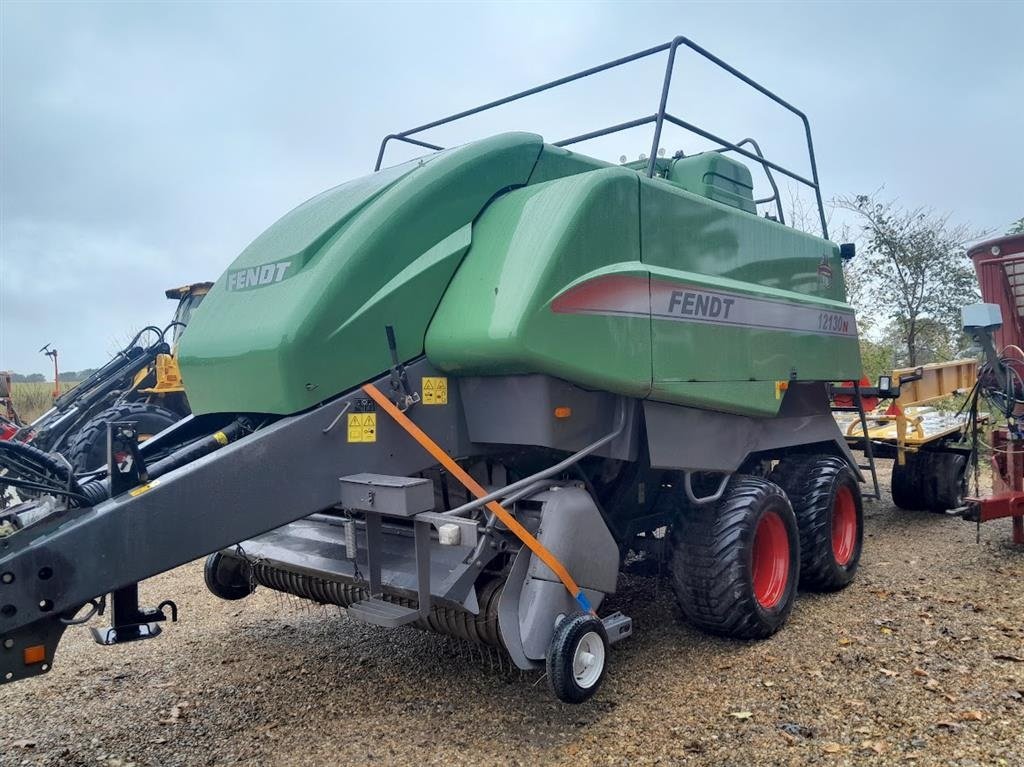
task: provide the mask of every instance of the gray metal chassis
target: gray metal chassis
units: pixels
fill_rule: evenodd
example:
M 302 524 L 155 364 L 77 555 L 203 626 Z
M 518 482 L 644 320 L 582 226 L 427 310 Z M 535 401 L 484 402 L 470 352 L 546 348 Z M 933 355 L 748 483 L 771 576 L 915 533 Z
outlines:
M 6 682 L 48 671 L 67 618 L 91 600 L 203 556 L 275 530 L 340 503 L 339 477 L 362 472 L 408 477 L 435 467 L 435 461 L 383 412 L 378 412 L 375 443 L 349 443 L 342 413 L 369 409 L 373 404 L 360 388 L 313 410 L 276 421 L 250 435 L 129 492 L 87 509 L 68 509 L 0 540 L 0 674 Z M 448 453 L 456 457 L 484 456 L 517 445 L 571 452 L 611 431 L 620 406 L 628 417 L 625 431 L 595 454 L 623 461 L 637 460 L 644 433 L 653 464 L 660 467 L 735 472 L 749 453 L 819 443 L 855 463 L 827 408 L 823 385 L 791 386 L 780 419 L 744 419 L 749 437 L 742 444 L 726 437 L 736 425 L 735 416 L 629 399 L 606 393 L 585 391 L 565 382 L 538 375 L 495 378 L 463 379 L 449 389 L 447 406 L 416 405 L 408 415 Z M 407 366 L 409 379 L 417 389 L 422 376 L 439 375 L 423 358 Z M 551 417 L 550 404 L 566 405 L 586 416 L 561 423 Z M 47 663 L 24 664 L 24 648 L 45 644 Z M 454 598 L 443 577 L 437 588 L 430 587 L 438 598 Z M 697 451 L 683 447 L 695 434 L 702 434 Z M 156 439 L 167 443 L 181 423 Z M 375 382 L 386 392 L 386 376 Z M 455 599 L 471 610 L 465 595 Z

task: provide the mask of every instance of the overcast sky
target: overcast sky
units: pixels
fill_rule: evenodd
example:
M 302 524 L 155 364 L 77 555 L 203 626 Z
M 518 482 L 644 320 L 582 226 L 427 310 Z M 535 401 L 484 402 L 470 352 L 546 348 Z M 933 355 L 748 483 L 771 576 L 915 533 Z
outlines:
M 975 226 L 1001 233 L 1024 212 L 1024 3 L 565 4 L 407 5 L 196 3 L 0 3 L 0 192 L 0 368 L 29 373 L 48 369 L 38 347 L 53 342 L 66 370 L 99 366 L 134 327 L 170 320 L 164 288 L 217 277 L 249 242 L 290 208 L 326 188 L 371 171 L 381 136 L 685 34 L 802 108 L 810 117 L 825 197 L 877 190 L 910 206 L 929 206 Z M 656 111 L 661 59 L 434 134 L 441 143 L 457 143 L 505 129 L 532 130 L 553 141 Z M 800 125 L 688 57 L 681 56 L 669 111 L 730 138 L 756 137 L 768 155 L 806 172 Z M 651 151 L 649 128 L 598 141 L 585 149 L 610 160 Z M 667 132 L 662 146 L 692 152 L 701 145 L 680 132 Z

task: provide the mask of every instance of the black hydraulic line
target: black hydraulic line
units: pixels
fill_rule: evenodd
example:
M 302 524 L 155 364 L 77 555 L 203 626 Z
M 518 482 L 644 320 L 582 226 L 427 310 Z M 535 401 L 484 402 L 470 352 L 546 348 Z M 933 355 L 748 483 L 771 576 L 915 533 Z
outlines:
M 120 351 L 108 362 L 80 383 L 54 400 L 53 407 L 59 409 L 82 398 L 104 379 L 115 376 L 120 369 L 143 354 L 145 350 L 141 346 L 131 345 Z
M 96 382 L 91 389 L 86 389 L 82 383 L 67 393 L 77 395 L 64 412 L 56 411 L 48 418 L 44 416 L 18 433 L 15 438 L 20 438 L 23 432 L 36 431 L 34 442 L 51 451 L 59 448 L 67 435 L 85 419 L 93 415 L 93 408 L 116 391 L 116 384 L 127 378 L 132 378 L 154 360 L 158 354 L 170 352 L 168 345 L 162 340 L 122 363 L 119 367 L 109 370 L 102 380 Z M 48 422 L 39 424 L 45 417 Z
M 8 485 L 15 488 L 23 489 L 42 494 L 47 494 L 64 497 L 75 501 L 82 506 L 90 505 L 90 497 L 79 492 L 72 490 L 47 484 L 43 484 L 8 476 L 3 476 L 1 484 Z
M 12 440 L 0 441 L 0 468 L 4 468 L 22 475 L 29 474 L 45 483 L 59 483 L 62 487 L 66 485 L 72 474 L 70 467 L 60 459 L 30 444 Z M 0 481 L 7 481 L 9 476 L 0 477 Z
M 90 506 L 104 499 L 108 496 L 92 483 L 81 483 L 74 475 L 70 466 L 62 456 L 48 453 L 31 445 L 15 441 L 0 442 L 0 468 L 6 469 L 7 473 L 0 477 L 0 483 L 40 493 L 44 493 L 67 498 L 76 506 Z
M 162 333 L 164 338 L 166 338 L 166 334 L 174 328 L 176 327 L 180 327 L 183 329 L 187 327 L 186 323 L 180 321 L 174 320 L 169 323 L 163 328 Z
M 99 383 L 109 377 L 113 377 L 114 373 L 126 363 L 137 359 L 138 355 L 151 351 L 165 342 L 164 331 L 154 326 L 146 326 L 136 333 L 126 346 L 122 349 L 108 362 L 72 389 L 59 397 L 54 402 L 54 406 L 59 408 L 68 403 L 77 401 Z M 143 347 L 137 343 L 146 332 L 153 332 L 159 340 L 147 347 Z
M 249 430 L 240 420 L 236 420 L 214 433 L 194 441 L 147 467 L 147 481 L 153 480 L 219 449 L 234 441 Z M 93 479 L 80 485 L 79 492 L 89 497 L 93 505 L 110 497 L 111 482 L 109 477 Z
M 246 432 L 246 428 L 241 421 L 237 420 L 232 422 L 220 430 L 206 437 L 193 442 L 186 447 L 175 452 L 150 466 L 148 472 L 150 479 L 155 479 L 171 471 L 217 450 L 235 440 Z

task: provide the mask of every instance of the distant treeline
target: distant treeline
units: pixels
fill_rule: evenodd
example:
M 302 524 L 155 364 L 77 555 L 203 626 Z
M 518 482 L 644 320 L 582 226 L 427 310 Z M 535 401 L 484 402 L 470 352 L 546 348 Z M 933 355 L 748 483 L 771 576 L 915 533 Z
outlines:
M 80 371 L 67 371 L 59 373 L 59 380 L 63 382 L 79 382 L 83 380 L 93 373 L 97 369 L 84 369 Z M 49 381 L 53 379 L 41 373 L 26 374 L 10 373 L 12 382 L 29 383 L 35 383 Z

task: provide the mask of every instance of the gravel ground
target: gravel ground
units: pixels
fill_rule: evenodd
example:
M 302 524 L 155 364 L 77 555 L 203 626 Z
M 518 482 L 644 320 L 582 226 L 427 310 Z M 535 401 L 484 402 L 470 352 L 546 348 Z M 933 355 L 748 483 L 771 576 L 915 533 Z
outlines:
M 95 646 L 84 629 L 69 630 L 51 674 L 0 689 L 0 762 L 4 765 L 126 765 L 543 764 L 681 764 L 736 765 L 811 764 L 1024 765 L 1024 551 L 1010 546 L 1008 520 L 983 526 L 977 545 L 974 526 L 955 518 L 897 511 L 887 503 L 867 504 L 866 539 L 861 571 L 853 586 L 838 595 L 801 595 L 788 625 L 771 640 L 748 644 L 705 637 L 684 625 L 666 584 L 653 578 L 628 577 L 614 602 L 635 616 L 635 637 L 613 649 L 608 679 L 596 699 L 580 707 L 563 706 L 549 696 L 544 678 L 499 668 L 496 658 L 447 639 L 410 630 L 387 632 L 264 590 L 239 603 L 220 603 L 201 586 L 201 563 L 193 563 L 142 584 L 146 603 L 176 598 L 183 618 L 159 639 L 110 649 Z

